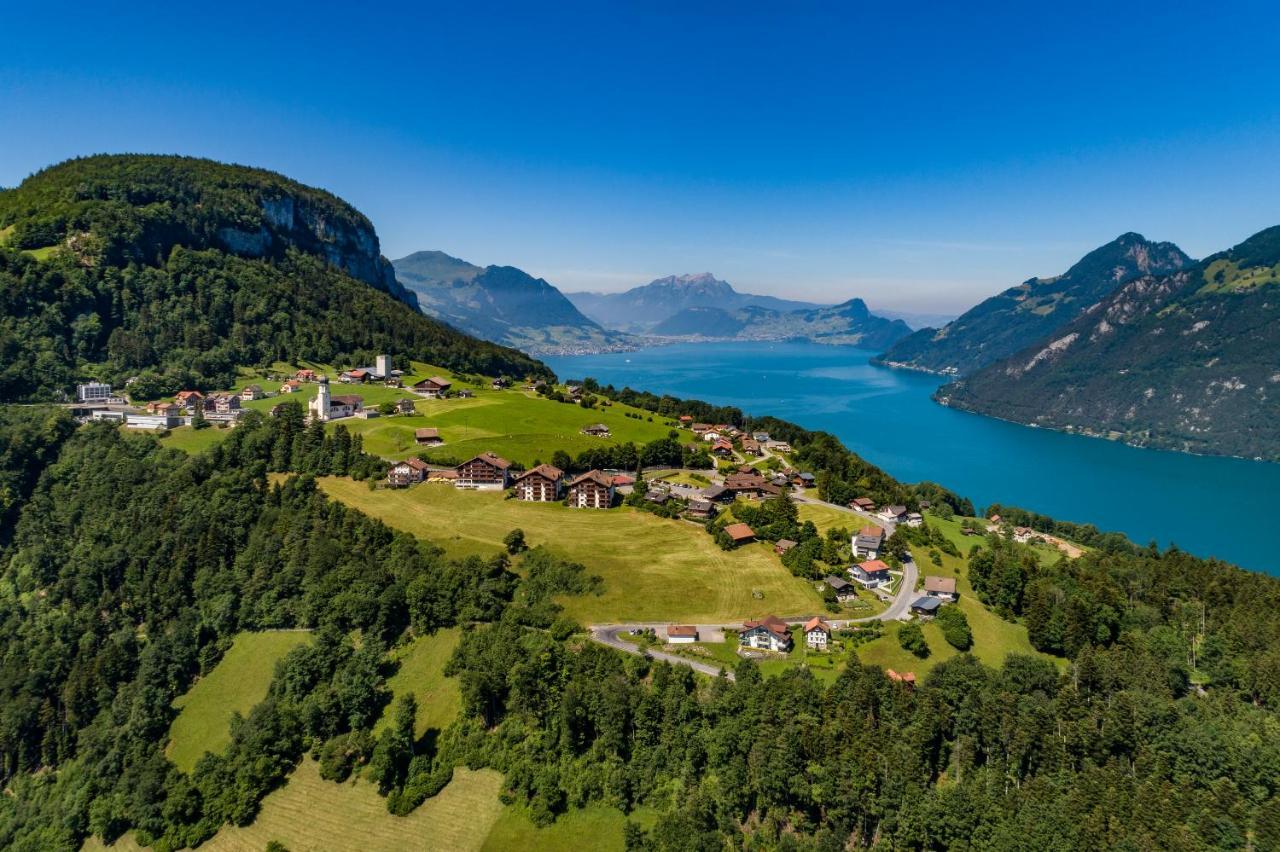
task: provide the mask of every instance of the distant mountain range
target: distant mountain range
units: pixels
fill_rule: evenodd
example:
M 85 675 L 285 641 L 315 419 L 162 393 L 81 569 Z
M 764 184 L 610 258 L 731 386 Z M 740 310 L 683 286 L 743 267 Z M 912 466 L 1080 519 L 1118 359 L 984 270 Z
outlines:
M 1280 227 L 1272 227 L 1228 250 L 1187 266 L 1166 243 L 1162 264 L 1147 263 L 1148 272 L 1127 280 L 1047 336 L 938 390 L 938 399 L 945 404 L 1029 424 L 1102 435 L 1138 445 L 1280 460 L 1280 251 Z
M 477 266 L 439 251 L 420 251 L 393 262 L 397 279 L 415 295 L 424 312 L 470 334 L 535 354 L 594 352 L 634 347 L 627 337 L 605 329 L 584 315 L 554 286 L 515 267 L 507 266 Z
M 780 312 L 815 309 L 822 306 L 814 303 L 782 299 L 775 297 L 739 293 L 727 282 L 716 278 L 710 272 L 688 275 L 674 275 L 665 277 L 620 293 L 600 293 L 582 292 L 566 294 L 567 298 L 584 314 L 606 328 L 635 333 L 648 333 L 659 324 L 690 308 L 716 308 L 727 312 L 748 307 L 758 307 Z
M 1086 255 L 1064 274 L 1049 278 L 1033 278 L 986 300 L 940 329 L 924 328 L 899 341 L 876 360 L 881 364 L 949 375 L 966 375 L 1035 343 L 1059 330 L 1126 282 L 1143 275 L 1165 275 L 1187 267 L 1193 261 L 1173 243 L 1149 241 L 1137 233 L 1127 233 Z
M 782 311 L 751 305 L 734 310 L 727 310 L 716 307 L 688 307 L 651 328 L 650 334 L 657 337 L 754 340 L 807 340 L 820 343 L 847 345 L 876 349 L 891 345 L 910 333 L 910 328 L 901 320 L 891 320 L 872 314 L 861 299 L 854 299 L 841 304 L 802 310 Z

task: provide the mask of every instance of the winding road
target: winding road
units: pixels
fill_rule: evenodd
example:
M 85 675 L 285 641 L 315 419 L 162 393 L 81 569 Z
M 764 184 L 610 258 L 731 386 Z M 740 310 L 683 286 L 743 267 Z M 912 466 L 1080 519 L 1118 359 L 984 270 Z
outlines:
M 663 630 L 670 622 L 636 622 L 617 624 L 593 625 L 589 628 L 591 640 L 627 653 L 640 655 L 674 664 L 684 665 L 715 678 L 723 671 L 731 681 L 735 675 L 720 665 L 705 663 L 657 649 L 644 649 L 619 635 L 646 629 Z M 876 615 L 854 619 L 829 619 L 828 623 L 836 629 L 861 622 L 899 620 L 907 616 L 918 580 L 918 569 L 913 561 L 903 562 L 903 573 L 897 594 L 886 610 Z M 700 635 L 740 628 L 742 622 L 696 625 Z M 814 615 L 782 617 L 788 625 L 804 624 Z

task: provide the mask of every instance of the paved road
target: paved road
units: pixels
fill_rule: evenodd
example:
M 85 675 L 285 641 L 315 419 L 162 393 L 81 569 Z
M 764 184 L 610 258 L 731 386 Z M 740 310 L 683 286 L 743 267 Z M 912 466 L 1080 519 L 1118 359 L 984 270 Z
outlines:
M 638 654 L 675 664 L 686 665 L 699 672 L 715 677 L 723 670 L 721 665 L 705 663 L 655 649 L 642 650 L 638 645 L 621 637 L 621 633 L 631 633 L 643 629 L 663 630 L 670 622 L 637 622 L 621 624 L 593 625 L 589 628 L 592 640 L 627 653 Z M 886 610 L 876 615 L 853 619 L 830 619 L 823 616 L 833 628 L 838 629 L 852 624 L 879 620 L 883 621 L 903 619 L 907 616 L 918 579 L 918 569 L 914 562 L 908 561 L 903 564 L 903 575 L 897 595 Z M 729 623 L 696 625 L 700 636 L 727 629 L 737 629 L 743 624 L 741 620 Z M 805 624 L 813 615 L 782 617 L 783 621 L 790 625 Z M 726 670 L 726 675 L 731 681 L 734 677 L 733 672 Z

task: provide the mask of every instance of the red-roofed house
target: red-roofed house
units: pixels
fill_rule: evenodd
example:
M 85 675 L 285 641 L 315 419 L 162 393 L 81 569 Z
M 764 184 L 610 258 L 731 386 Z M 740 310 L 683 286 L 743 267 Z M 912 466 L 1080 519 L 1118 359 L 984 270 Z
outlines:
M 853 566 L 848 570 L 853 579 L 869 589 L 873 589 L 886 584 L 890 581 L 889 566 L 884 562 L 878 559 L 873 559 Z
M 731 540 L 734 546 L 754 541 L 755 537 L 755 533 L 750 526 L 744 523 L 736 523 L 725 526 L 724 531 Z
M 832 628 L 821 618 L 815 616 L 804 625 L 803 630 L 808 648 L 826 651 L 831 639 Z

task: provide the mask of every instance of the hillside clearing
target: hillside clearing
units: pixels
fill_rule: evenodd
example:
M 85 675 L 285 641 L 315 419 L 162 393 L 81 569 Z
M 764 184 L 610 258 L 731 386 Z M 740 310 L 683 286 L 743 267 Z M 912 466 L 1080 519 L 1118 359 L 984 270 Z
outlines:
M 167 756 L 182 770 L 190 772 L 204 752 L 220 753 L 230 743 L 230 722 L 235 711 L 245 715 L 266 696 L 277 662 L 295 647 L 310 641 L 310 633 L 305 631 L 273 631 L 239 634 L 231 647 L 210 673 L 196 682 L 190 690 L 173 702 L 180 711 L 171 726 Z
M 726 622 L 773 613 L 787 615 L 822 612 L 822 602 L 811 583 L 792 576 L 766 543 L 756 543 L 723 552 L 698 524 L 668 520 L 634 509 L 584 510 L 505 499 L 503 493 L 464 491 L 435 483 L 399 490 L 370 490 L 366 484 L 343 478 L 319 478 L 320 487 L 331 496 L 395 527 L 443 546 L 454 555 L 500 551 L 503 537 L 513 528 L 522 528 L 531 547 L 542 544 L 557 554 L 580 562 L 605 579 L 603 595 L 563 600 L 568 614 L 588 624 L 627 621 Z
M 419 637 L 403 648 L 396 650 L 392 655 L 400 667 L 386 682 L 393 695 L 373 729 L 378 734 L 389 722 L 397 699 L 404 694 L 413 693 L 417 702 L 415 736 L 422 737 L 428 729 L 443 729 L 454 720 L 461 706 L 461 697 L 457 680 L 444 677 L 444 668 L 460 639 L 459 628 L 448 628 L 429 636 Z

